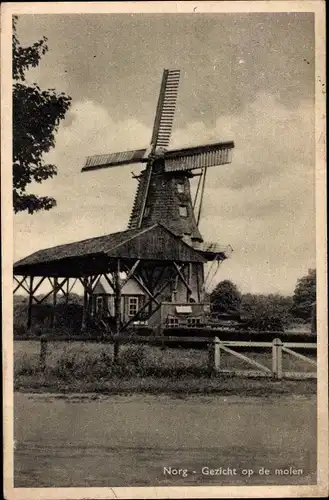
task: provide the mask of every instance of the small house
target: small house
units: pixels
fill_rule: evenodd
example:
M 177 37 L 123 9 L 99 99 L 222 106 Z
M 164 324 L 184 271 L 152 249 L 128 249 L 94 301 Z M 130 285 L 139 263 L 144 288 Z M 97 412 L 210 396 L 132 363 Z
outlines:
M 105 278 L 101 278 L 95 287 L 92 296 L 91 315 L 100 318 L 115 317 L 114 294 L 112 289 Z M 129 321 L 137 312 L 144 303 L 145 299 L 145 295 L 142 289 L 135 280 L 130 280 L 122 287 L 121 298 L 121 320 L 125 322 Z

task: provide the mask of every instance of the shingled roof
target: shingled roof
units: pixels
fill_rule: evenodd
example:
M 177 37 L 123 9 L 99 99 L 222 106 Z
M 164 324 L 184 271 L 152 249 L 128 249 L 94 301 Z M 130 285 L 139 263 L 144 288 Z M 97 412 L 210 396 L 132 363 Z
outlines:
M 118 258 L 125 260 L 140 259 L 150 261 L 205 262 L 204 258 L 196 251 L 161 224 L 156 224 L 151 227 L 124 231 L 40 250 L 14 263 L 14 275 L 53 276 L 81 276 L 88 273 L 108 272 Z

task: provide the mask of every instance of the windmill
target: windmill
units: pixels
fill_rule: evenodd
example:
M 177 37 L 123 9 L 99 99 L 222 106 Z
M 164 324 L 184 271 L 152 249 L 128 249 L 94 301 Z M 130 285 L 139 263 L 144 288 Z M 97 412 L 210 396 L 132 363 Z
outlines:
M 139 176 L 134 176 L 137 180 L 138 184 L 128 224 L 128 229 L 146 228 L 160 222 L 188 244 L 202 253 L 209 260 L 214 260 L 218 262 L 226 258 L 226 254 L 214 244 L 208 244 L 204 242 L 199 230 L 199 225 L 203 202 L 207 169 L 211 167 L 231 163 L 231 151 L 234 147 L 233 141 L 209 144 L 181 149 L 168 149 L 170 141 L 177 99 L 180 76 L 180 70 L 172 70 L 164 69 L 150 144 L 148 148 L 100 155 L 87 156 L 82 172 L 114 167 L 130 164 L 141 163 L 145 164 L 145 168 Z M 204 276 L 203 269 L 192 269 L 189 278 L 190 282 L 194 281 L 197 292 L 196 300 L 201 301 L 200 291 L 204 284 Z M 194 201 L 191 194 L 190 179 L 195 176 L 199 177 Z

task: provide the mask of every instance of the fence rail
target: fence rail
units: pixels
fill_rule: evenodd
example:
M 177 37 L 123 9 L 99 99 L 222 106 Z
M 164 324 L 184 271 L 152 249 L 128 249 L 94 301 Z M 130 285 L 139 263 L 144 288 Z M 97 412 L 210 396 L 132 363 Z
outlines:
M 14 340 L 36 340 L 40 342 L 40 351 L 39 362 L 42 369 L 46 368 L 47 353 L 49 349 L 49 343 L 62 341 L 69 342 L 107 343 L 114 344 L 114 350 L 113 363 L 117 362 L 119 354 L 119 346 L 126 344 L 145 344 L 162 346 L 165 344 L 195 344 L 196 346 L 202 344 L 208 346 L 208 368 L 210 373 L 216 373 L 242 375 L 272 377 L 279 380 L 285 378 L 317 378 L 317 372 L 298 372 L 284 371 L 283 368 L 282 356 L 283 352 L 307 363 L 315 367 L 318 366 L 316 360 L 294 351 L 294 349 L 314 350 L 315 352 L 317 348 L 317 343 L 308 342 L 304 343 L 292 342 L 282 342 L 279 338 L 275 338 L 272 342 L 234 341 L 222 341 L 217 337 L 197 337 L 149 336 L 145 337 L 133 335 L 115 335 L 110 338 L 101 336 L 88 339 L 84 336 L 69 338 L 52 334 L 39 337 L 22 337 Z M 270 348 L 272 353 L 272 364 L 271 368 L 232 348 Z M 223 369 L 221 361 L 221 356 L 223 351 L 247 363 L 258 370 L 231 370 Z

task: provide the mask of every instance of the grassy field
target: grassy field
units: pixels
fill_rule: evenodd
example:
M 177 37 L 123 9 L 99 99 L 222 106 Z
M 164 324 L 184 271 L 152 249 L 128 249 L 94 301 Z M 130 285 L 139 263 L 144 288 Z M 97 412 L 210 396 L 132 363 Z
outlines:
M 208 370 L 208 354 L 206 350 L 198 349 L 166 348 L 139 345 L 121 346 L 120 351 L 119 362 L 113 365 L 113 349 L 111 345 L 80 342 L 49 342 L 45 372 L 40 371 L 39 364 L 40 343 L 35 341 L 14 341 L 14 361 L 15 389 L 22 391 L 83 392 L 126 393 L 132 392 L 171 393 L 207 393 L 216 392 L 248 394 L 287 393 L 316 393 L 316 380 L 295 381 L 291 380 L 276 381 L 271 379 L 258 378 L 251 380 L 220 374 L 210 377 Z M 253 367 L 230 354 L 221 353 L 221 369 L 226 370 L 249 370 Z M 283 359 L 283 370 L 289 372 L 307 372 L 314 371 L 313 366 L 284 354 Z M 249 357 L 271 368 L 272 358 L 271 348 L 258 352 L 247 352 Z

